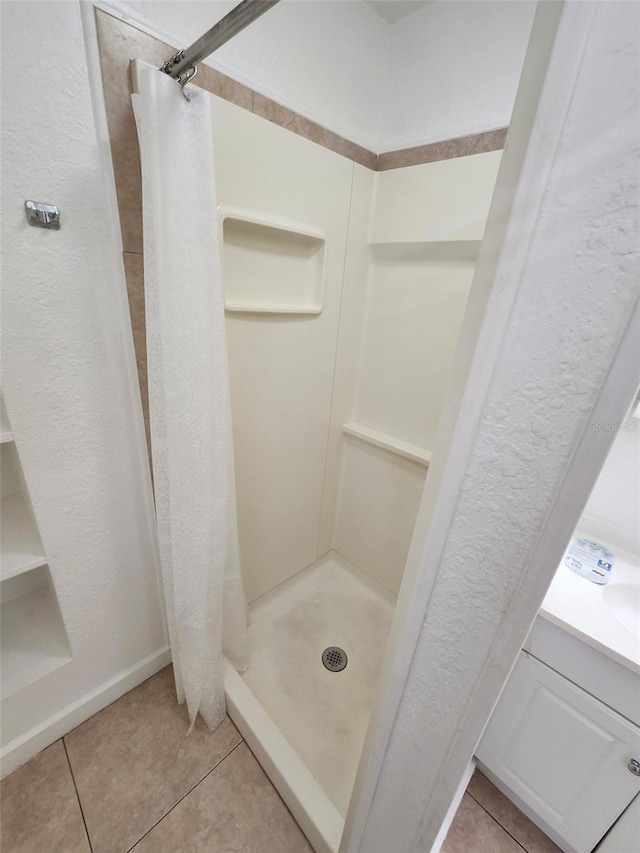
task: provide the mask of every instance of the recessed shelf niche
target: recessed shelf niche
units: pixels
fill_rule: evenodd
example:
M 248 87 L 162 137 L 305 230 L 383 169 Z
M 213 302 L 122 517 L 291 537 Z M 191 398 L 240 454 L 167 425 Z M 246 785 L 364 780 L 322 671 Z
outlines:
M 0 651 L 1 691 L 3 699 L 15 693 L 71 660 L 71 651 L 47 561 L 31 505 L 18 454 L 6 413 L 2 404 L 1 487 L 0 520 Z
M 283 314 L 320 314 L 323 306 L 325 241 L 321 236 L 299 229 L 228 214 L 223 216 L 223 279 L 225 298 L 225 307 L 228 312 L 276 313 Z
M 44 565 L 3 581 L 0 587 L 0 625 L 1 691 L 3 700 L 73 659 L 48 566 Z
M 46 560 L 34 517 L 30 505 L 15 445 L 11 442 L 2 444 L 1 457 L 0 563 L 0 578 L 4 580 L 45 564 Z

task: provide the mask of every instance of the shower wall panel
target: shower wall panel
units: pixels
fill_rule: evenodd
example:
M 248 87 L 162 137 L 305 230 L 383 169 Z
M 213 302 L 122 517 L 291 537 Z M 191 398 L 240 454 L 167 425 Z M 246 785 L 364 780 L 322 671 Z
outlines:
M 350 351 L 357 359 L 351 404 L 342 415 L 343 422 L 363 429 L 376 440 L 363 445 L 362 439 L 345 435 L 341 447 L 342 457 L 332 547 L 396 594 L 399 588 L 427 468 L 423 462 L 406 457 L 428 457 L 434 442 L 440 414 L 449 385 L 452 365 L 502 152 L 498 151 L 376 173 L 370 230 L 367 235 L 366 271 L 359 270 L 359 281 L 347 262 L 344 295 L 367 284 L 361 302 L 364 313 L 357 340 L 351 342 Z M 352 244 L 353 228 L 347 256 L 363 251 Z M 348 362 L 342 355 L 337 366 L 338 377 Z
M 317 560 L 319 534 L 350 200 L 354 164 L 345 158 L 221 99 L 214 98 L 217 186 L 221 220 L 234 223 L 225 236 L 234 243 L 223 247 L 223 279 L 228 303 L 227 330 L 231 381 L 240 546 L 246 592 L 250 602 Z M 234 275 L 225 275 L 225 250 L 229 251 L 226 267 Z M 264 238 L 278 233 L 278 241 Z

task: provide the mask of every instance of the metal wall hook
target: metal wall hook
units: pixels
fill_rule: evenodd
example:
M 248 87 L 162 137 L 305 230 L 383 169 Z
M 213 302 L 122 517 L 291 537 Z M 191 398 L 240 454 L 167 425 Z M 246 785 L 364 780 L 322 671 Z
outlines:
M 25 203 L 25 212 L 28 223 L 33 226 L 47 229 L 60 230 L 60 212 L 56 205 L 28 200 Z

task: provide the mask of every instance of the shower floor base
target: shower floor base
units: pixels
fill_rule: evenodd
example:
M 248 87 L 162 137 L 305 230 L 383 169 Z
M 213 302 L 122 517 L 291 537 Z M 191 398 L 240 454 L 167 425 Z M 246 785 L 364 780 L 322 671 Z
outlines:
M 337 554 L 331 553 L 253 603 L 250 608 L 249 650 L 250 666 L 242 677 L 248 687 L 342 816 L 346 814 L 372 705 L 395 604 L 395 597 Z M 327 670 L 322 663 L 321 654 L 328 646 L 340 646 L 348 656 L 347 667 L 338 673 Z

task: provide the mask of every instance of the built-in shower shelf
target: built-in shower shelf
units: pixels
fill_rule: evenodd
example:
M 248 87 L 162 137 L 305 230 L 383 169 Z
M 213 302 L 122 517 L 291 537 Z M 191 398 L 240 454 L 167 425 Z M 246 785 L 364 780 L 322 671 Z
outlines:
M 383 449 L 401 456 L 424 466 L 428 466 L 431 459 L 431 453 L 417 446 L 364 426 L 353 422 L 343 425 L 343 433 L 369 444 Z
M 229 312 L 284 314 L 320 314 L 323 307 L 325 241 L 322 235 L 309 232 L 302 227 L 261 220 L 247 214 L 226 210 L 222 214 L 223 258 L 222 262 L 225 309 Z
M 0 443 L 5 443 L 13 441 L 13 433 L 8 429 L 0 429 Z

